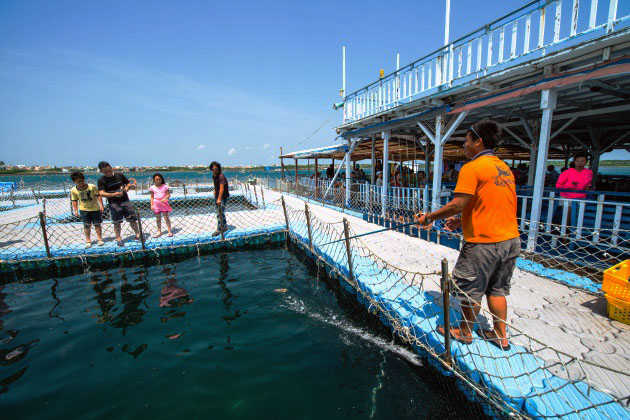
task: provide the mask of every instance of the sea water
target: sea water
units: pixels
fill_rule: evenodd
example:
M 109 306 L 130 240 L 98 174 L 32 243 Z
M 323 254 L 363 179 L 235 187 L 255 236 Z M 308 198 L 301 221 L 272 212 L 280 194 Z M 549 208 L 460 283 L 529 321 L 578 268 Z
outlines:
M 22 280 L 0 286 L 0 404 L 4 418 L 307 418 L 463 418 L 475 411 L 446 379 L 425 364 L 413 351 L 393 341 L 387 330 L 368 316 L 364 308 L 330 281 L 322 281 L 317 270 L 301 253 L 282 249 L 217 254 L 194 258 L 183 262 L 138 268 L 122 268 L 38 281 Z

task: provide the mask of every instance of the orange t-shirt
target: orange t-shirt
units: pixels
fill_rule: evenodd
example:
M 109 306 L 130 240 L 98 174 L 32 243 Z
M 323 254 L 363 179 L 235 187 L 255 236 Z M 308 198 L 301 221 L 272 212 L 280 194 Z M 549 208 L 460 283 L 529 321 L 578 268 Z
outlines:
M 467 242 L 480 243 L 492 243 L 505 241 L 519 236 L 516 214 L 517 202 L 514 177 L 507 164 L 495 156 L 485 155 L 465 164 L 460 171 L 455 193 L 460 193 L 472 195 L 471 199 L 462 212 L 462 222 L 464 238 Z

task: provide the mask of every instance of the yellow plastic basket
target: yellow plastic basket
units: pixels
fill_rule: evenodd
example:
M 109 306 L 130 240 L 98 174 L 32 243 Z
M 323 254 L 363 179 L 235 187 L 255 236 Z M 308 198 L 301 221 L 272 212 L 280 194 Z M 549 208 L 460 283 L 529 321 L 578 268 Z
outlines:
M 626 324 L 630 324 L 630 302 L 624 301 L 608 295 L 605 296 L 608 302 L 608 316 L 612 319 Z
M 629 280 L 630 272 L 630 260 L 626 260 L 604 271 L 604 278 L 602 286 L 602 290 L 608 295 L 625 301 L 630 301 L 630 284 Z

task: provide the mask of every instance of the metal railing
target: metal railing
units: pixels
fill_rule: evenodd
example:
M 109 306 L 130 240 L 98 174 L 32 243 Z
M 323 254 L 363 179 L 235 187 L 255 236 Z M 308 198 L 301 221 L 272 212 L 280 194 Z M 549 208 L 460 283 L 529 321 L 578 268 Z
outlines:
M 554 1 L 534 1 L 470 33 L 363 88 L 346 96 L 344 100 L 344 123 L 368 117 L 453 86 L 458 81 L 466 82 L 475 79 L 535 57 L 544 56 L 552 47 L 578 38 L 583 39 L 589 34 L 591 38 L 613 32 L 620 22 L 628 20 L 630 15 L 626 9 L 622 10 L 624 16 L 618 16 L 618 0 L 558 0 Z

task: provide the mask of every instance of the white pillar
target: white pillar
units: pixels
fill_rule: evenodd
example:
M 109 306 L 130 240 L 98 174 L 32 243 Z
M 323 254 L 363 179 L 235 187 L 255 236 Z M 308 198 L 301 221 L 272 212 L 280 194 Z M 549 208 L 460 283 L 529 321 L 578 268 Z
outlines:
M 382 133 L 383 139 L 383 184 L 381 194 L 382 216 L 386 217 L 388 198 L 389 174 L 389 152 L 388 148 L 389 144 L 389 140 L 391 135 L 391 131 L 386 131 Z
M 345 198 L 346 206 L 350 206 L 350 201 L 351 169 L 352 164 L 351 157 L 351 141 L 352 140 L 348 139 L 348 149 L 346 163 L 346 187 Z
M 375 147 L 376 141 L 376 134 L 372 134 L 371 153 L 371 185 L 375 184 L 376 177 L 375 172 L 376 151 Z
M 538 153 L 533 192 L 531 216 L 527 245 L 527 252 L 534 252 L 535 250 L 542 205 L 544 189 L 544 180 L 550 140 L 551 128 L 553 113 L 556 105 L 557 91 L 553 90 L 543 90 L 541 93 L 541 102 L 542 116 L 538 146 Z
M 443 170 L 443 152 L 444 146 L 442 142 L 442 116 L 438 115 L 436 119 L 435 131 L 434 152 L 433 183 L 432 206 L 432 211 L 435 211 L 440 208 L 440 199 L 439 199 L 441 188 L 441 181 Z
M 531 140 L 530 157 L 527 184 L 529 186 L 533 185 L 534 180 L 536 175 L 537 163 L 536 161 L 538 153 L 538 143 L 535 138 Z

